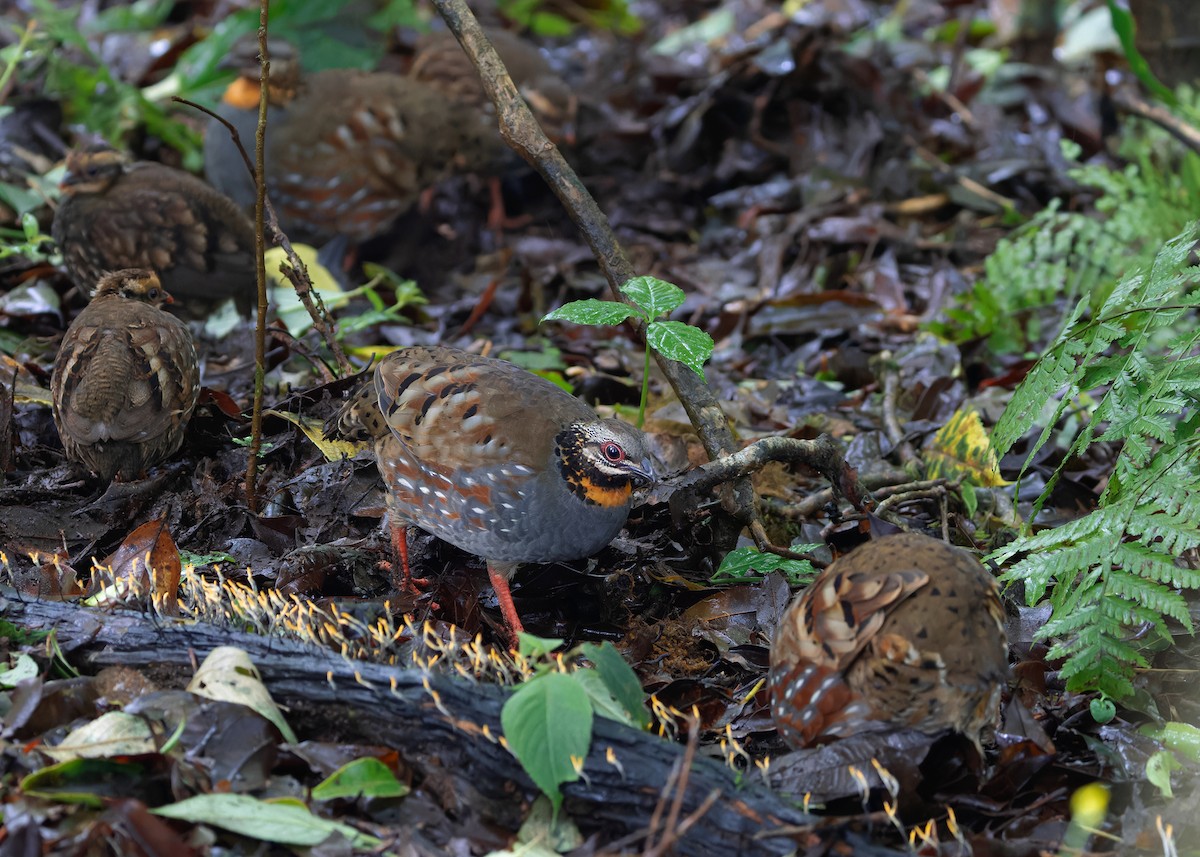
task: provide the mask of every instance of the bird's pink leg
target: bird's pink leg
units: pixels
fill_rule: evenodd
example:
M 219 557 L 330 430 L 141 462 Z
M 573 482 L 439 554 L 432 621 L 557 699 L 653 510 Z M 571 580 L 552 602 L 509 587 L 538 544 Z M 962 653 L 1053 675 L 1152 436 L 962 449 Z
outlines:
M 394 553 L 401 566 L 401 577 L 397 581 L 393 568 L 392 583 L 396 591 L 420 594 L 420 586 L 427 586 L 429 581 L 423 578 L 417 579 L 412 578 L 409 562 L 407 544 L 407 526 L 394 523 L 391 527 L 391 534 Z
M 523 632 L 524 629 L 515 607 L 507 578 L 499 572 L 489 562 L 488 569 L 490 580 L 497 595 L 502 614 L 510 632 L 511 642 L 515 649 L 517 643 L 517 634 Z

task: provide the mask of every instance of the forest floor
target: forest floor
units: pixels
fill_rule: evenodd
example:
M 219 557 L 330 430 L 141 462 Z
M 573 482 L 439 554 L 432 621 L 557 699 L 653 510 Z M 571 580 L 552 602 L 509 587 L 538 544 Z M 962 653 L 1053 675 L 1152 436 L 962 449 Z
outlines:
M 984 553 L 1006 541 L 1065 454 L 1050 445 L 990 510 L 971 505 L 947 479 L 924 481 L 939 429 L 970 408 L 990 426 L 1070 308 L 1065 296 L 1020 320 L 1034 335 L 1018 349 L 999 350 L 968 295 L 1004 236 L 1056 199 L 1066 211 L 1091 211 L 1098 192 L 1076 181 L 1062 143 L 1078 146 L 1077 161 L 1120 166 L 1120 140 L 1131 120 L 1107 110 L 1099 57 L 1080 68 L 1057 63 L 1052 40 L 1011 38 L 993 68 L 976 62 L 986 43 L 963 31 L 989 4 L 835 2 L 807 4 L 788 18 L 773 3 L 639 3 L 644 29 L 634 37 L 578 29 L 549 52 L 581 98 L 575 142 L 562 150 L 600 206 L 636 272 L 678 284 L 687 298 L 674 317 L 707 331 L 717 346 L 704 374 L 738 439 L 835 437 L 877 500 L 896 496 L 879 518 L 837 504 L 816 472 L 773 463 L 753 477 L 769 536 L 776 545 L 818 545 L 817 564 L 895 527 L 925 531 Z M 1194 642 L 1182 633 L 1139 679 L 1138 697 L 1104 725 L 1092 718 L 1094 694 L 1068 693 L 1036 632 L 1049 614 L 1012 586 L 1004 592 L 1013 670 L 996 739 L 981 761 L 957 743 L 913 747 L 884 738 L 852 755 L 776 763 L 783 754 L 762 689 L 771 636 L 796 585 L 767 554 L 737 576 L 714 576 L 729 543 L 705 515 L 673 516 L 668 488 L 650 490 L 615 543 L 590 560 L 521 569 L 512 586 L 527 631 L 568 643 L 612 642 L 655 700 L 655 727 L 682 752 L 693 724 L 693 750 L 732 772 L 725 804 L 745 782 L 776 796 L 774 808 L 824 805 L 828 816 L 773 839 L 738 832 L 706 842 L 672 816 L 671 844 L 681 853 L 886 853 L 895 852 L 996 854 L 1071 853 L 1196 853 L 1200 794 L 1191 764 L 1168 799 L 1146 776 L 1147 762 L 1161 746 L 1142 729 L 1153 706 L 1173 720 L 1197 723 Z M 449 640 L 504 641 L 504 628 L 482 562 L 424 534 L 411 534 L 411 561 L 430 586 L 418 596 L 391 593 L 382 487 L 369 454 L 335 461 L 298 425 L 319 426 L 355 381 L 329 380 L 320 339 L 311 331 L 269 346 L 259 512 L 248 509 L 244 485 L 254 369 L 252 327 L 244 321 L 227 334 L 200 336 L 205 392 L 182 451 L 143 482 L 109 493 L 66 463 L 44 398 L 17 395 L 0 494 L 0 528 L 7 570 L 6 613 L 25 597 L 61 598 L 82 593 L 94 563 L 125 568 L 149 551 L 178 547 L 185 569 L 182 608 L 238 633 L 257 628 L 411 670 Z M 556 374 L 604 414 L 636 415 L 644 353 L 631 328 L 538 323 L 544 313 L 578 298 L 612 299 L 594 256 L 535 172 L 515 168 L 503 184 L 508 211 L 527 223 L 499 233 L 486 228 L 487 190 L 472 178 L 448 182 L 360 256 L 413 279 L 427 300 L 344 337 L 359 366 L 373 346 L 440 344 L 480 350 Z M 188 713 L 261 767 L 255 791 L 231 761 L 222 788 L 268 796 L 304 791 L 346 760 L 379 756 L 414 790 L 407 798 L 325 802 L 319 814 L 358 825 L 396 853 L 477 854 L 506 847 L 538 790 L 513 772 L 507 808 L 467 806 L 437 762 L 471 751 L 370 731 L 332 699 L 272 685 L 277 674 L 255 660 L 299 740 L 288 745 L 197 706 Z M 184 853 L 210 844 L 145 816 L 153 794 L 97 771 L 60 773 L 104 802 L 56 803 L 51 783 L 16 785 L 49 763 L 35 749 L 107 709 L 187 683 L 186 644 L 162 638 L 163 660 L 133 647 L 99 678 L 35 678 L 6 694 L 0 773 L 5 818 L 0 853 Z M 0 273 L 0 293 L 37 279 L 65 300 L 63 313 L 4 310 L 17 393 L 47 386 L 59 333 L 80 301 L 63 274 L 9 258 Z M 644 429 L 665 477 L 706 460 L 683 406 L 655 366 Z M 566 810 L 585 838 L 572 853 L 655 853 L 655 833 L 618 843 L 650 822 L 635 808 L 623 827 L 597 811 L 585 780 L 565 786 Z M 1036 520 L 1048 528 L 1088 512 L 1104 489 L 1112 453 L 1093 452 L 1068 466 Z M 58 627 L 66 661 L 100 667 L 122 643 L 61 617 L 25 627 Z M 234 596 L 201 590 L 218 572 L 232 586 L 249 583 L 321 610 L 273 622 L 284 601 L 226 611 Z M 162 752 L 137 757 L 172 798 L 196 793 L 194 759 Z M 152 40 L 141 32 L 105 43 L 101 56 L 132 55 L 116 73 L 142 87 L 162 76 L 162 62 L 135 62 Z M 882 759 L 896 781 L 865 796 L 845 764 Z M 1080 789 L 1094 782 L 1107 786 L 1107 808 L 1081 829 Z M 153 36 L 186 44 L 211 23 L 199 15 L 166 24 Z M 1013 481 L 1025 463 L 1026 440 L 999 460 L 999 475 Z M 130 139 L 145 157 L 179 158 L 140 129 Z M 16 628 L 0 626 L 0 654 L 28 644 Z M 393 643 L 363 642 L 373 622 L 397 630 Z M 342 323 L 371 309 L 361 298 L 337 312 Z M 511 672 L 462 668 L 505 685 Z M 337 615 L 355 617 L 336 632 L 316 626 Z M 329 666 L 317 659 L 308 678 L 323 686 Z M 253 853 L 250 840 L 234 839 L 232 853 Z M 386 61 L 403 66 L 404 38 Z M 402 614 L 426 634 L 405 634 Z

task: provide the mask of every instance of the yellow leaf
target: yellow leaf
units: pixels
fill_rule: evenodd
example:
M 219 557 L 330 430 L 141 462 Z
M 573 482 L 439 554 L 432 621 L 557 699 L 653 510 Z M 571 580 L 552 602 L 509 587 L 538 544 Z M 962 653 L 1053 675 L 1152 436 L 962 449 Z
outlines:
M 926 457 L 929 466 L 927 475 L 931 478 L 943 477 L 952 480 L 962 476 L 968 481 L 980 487 L 999 487 L 1010 483 L 1001 478 L 996 455 L 978 412 L 971 408 L 966 408 L 955 413 L 948 422 L 935 436 Z
M 347 354 L 351 356 L 363 358 L 368 358 L 374 361 L 397 349 L 397 346 L 383 345 L 362 345 L 360 346 L 350 346 L 345 349 Z
M 273 415 L 292 423 L 301 429 L 305 434 L 321 451 L 328 461 L 338 461 L 346 457 L 351 457 L 358 452 L 370 448 L 366 443 L 356 443 L 344 440 L 325 438 L 323 421 L 293 413 L 272 409 L 268 409 L 263 413 Z
M 277 315 L 291 334 L 298 336 L 311 327 L 311 318 L 289 282 L 280 272 L 280 264 L 287 261 L 285 252 L 279 247 L 272 247 L 265 252 L 264 257 L 267 274 L 272 285 L 271 302 L 275 306 Z M 307 269 L 314 291 L 319 293 L 327 309 L 332 310 L 346 305 L 350 301 L 332 273 L 318 262 L 318 251 L 309 245 L 294 244 L 293 248 Z

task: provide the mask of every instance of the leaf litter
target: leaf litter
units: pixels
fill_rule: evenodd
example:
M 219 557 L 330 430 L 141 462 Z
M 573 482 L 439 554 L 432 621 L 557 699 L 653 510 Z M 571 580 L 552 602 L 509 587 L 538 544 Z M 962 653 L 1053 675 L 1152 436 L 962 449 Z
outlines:
M 990 422 L 1024 365 L 927 337 L 920 323 L 942 317 L 1006 232 L 1005 209 L 1032 213 L 1056 196 L 1089 205 L 1059 150 L 1065 136 L 1102 158 L 1103 138 L 1089 87 L 1069 91 L 1033 64 L 994 79 L 960 66 L 945 89 L 928 85 L 956 54 L 922 34 L 966 19 L 939 5 L 921 4 L 893 22 L 889 3 L 800 4 L 790 15 L 750 0 L 726 5 L 665 3 L 648 12 L 637 51 L 575 35 L 561 44 L 588 99 L 572 160 L 608 217 L 638 271 L 679 284 L 687 298 L 674 317 L 698 325 L 718 342 L 706 375 L 741 437 L 835 433 L 879 497 L 912 481 L 903 469 L 967 406 Z M 855 739 L 784 758 L 761 692 L 770 637 L 791 588 L 766 560 L 754 579 L 712 585 L 718 562 L 705 519 L 678 521 L 662 497 L 633 513 L 625 534 L 591 561 L 524 569 L 512 589 L 530 630 L 544 637 L 615 642 L 644 685 L 668 709 L 700 716 L 701 751 L 751 775 L 770 756 L 769 783 L 836 819 L 809 846 L 835 853 L 862 832 L 879 843 L 953 850 L 955 838 L 978 853 L 1043 853 L 1071 836 L 1072 796 L 1096 781 L 1109 789 L 1095 850 L 1164 851 L 1161 815 L 1174 822 L 1176 844 L 1195 828 L 1195 758 L 1187 762 L 1172 805 L 1142 775 L 1164 744 L 1143 727 L 1156 718 L 1195 723 L 1196 646 L 1189 636 L 1161 642 L 1139 705 L 1098 724 L 1088 699 L 1067 691 L 1032 632 L 1045 617 L 1009 595 L 1013 675 L 995 755 L 982 767 L 958 741 L 904 734 Z M 409 550 L 433 586 L 413 602 L 384 604 L 391 556 L 381 526 L 383 491 L 368 457 L 333 462 L 304 429 L 326 418 L 341 381 L 325 388 L 312 366 L 315 336 L 272 348 L 261 515 L 249 515 L 241 493 L 252 368 L 244 329 L 205 344 L 207 390 L 182 453 L 145 481 L 108 493 L 65 465 L 43 399 L 16 396 L 0 504 L 0 528 L 11 581 L 21 594 L 56 597 L 98 593 L 88 582 L 93 561 L 119 578 L 149 553 L 156 592 L 175 596 L 179 550 L 230 557 L 201 570 L 233 582 L 304 598 L 369 624 L 388 609 L 409 612 L 444 638 L 458 632 L 495 639 L 498 612 L 479 561 L 424 535 Z M 152 853 L 198 853 L 199 845 L 144 811 L 156 789 L 178 783 L 177 797 L 230 790 L 255 795 L 181 816 L 279 842 L 299 842 L 234 823 L 274 811 L 245 801 L 299 798 L 351 758 L 376 757 L 403 783 L 415 778 L 402 753 L 340 737 L 339 728 L 302 709 L 285 715 L 303 743 L 284 742 L 277 728 L 241 705 L 200 699 L 181 690 L 190 676 L 146 666 L 132 668 L 134 691 L 117 692 L 110 671 L 84 678 L 26 678 L 5 698 L 4 727 L 3 774 L 7 785 L 56 767 L 37 748 L 122 709 L 148 722 L 159 748 L 52 775 L 105 799 L 83 827 L 73 833 L 33 794 L 62 794 L 49 776 L 28 782 L 5 822 L 9 839 L 64 854 L 89 842 L 155 842 Z M 483 227 L 484 208 L 461 183 L 438 189 L 427 212 L 401 220 L 394 239 L 365 250 L 371 260 L 416 279 L 430 302 L 355 335 L 351 345 L 490 342 L 496 350 L 535 354 L 556 346 L 561 377 L 600 405 L 636 403 L 641 349 L 624 328 L 534 327 L 540 315 L 571 300 L 608 299 L 593 258 L 539 182 L 522 178 L 505 189 L 530 225 L 498 238 Z M 823 506 L 793 511 L 826 486 L 810 474 L 777 467 L 755 477 L 774 542 L 843 545 L 855 530 Z M 461 844 L 477 853 L 502 846 L 514 832 L 455 817 L 453 799 L 427 778 L 402 805 L 423 827 L 406 841 L 419 854 Z M 0 306 L 8 328 L 24 336 L 8 376 L 45 385 L 54 348 L 33 344 L 62 330 L 52 301 Z M 304 808 L 307 841 L 372 834 L 396 844 L 396 796 L 342 803 L 323 818 Z M 680 405 L 657 377 L 646 422 L 655 454 L 675 472 L 704 458 Z M 1068 465 L 1044 514 L 1065 521 L 1093 505 L 1110 468 L 1102 445 Z M 910 526 L 937 528 L 945 519 L 945 496 L 906 500 L 897 510 Z M 996 470 L 970 431 L 942 443 L 942 457 Z M 1044 448 L 1022 482 L 1018 503 L 1030 500 L 1063 454 Z M 117 72 L 142 86 L 157 72 L 142 42 Z M 5 632 L 3 651 L 27 650 L 49 668 L 45 646 Z M 889 430 L 878 401 L 892 383 L 900 433 Z M 0 270 L 0 287 L 11 296 L 35 268 Z M 39 287 L 78 306 L 63 278 L 39 274 Z M 1023 460 L 1019 446 L 999 463 L 998 479 L 1013 479 Z M 955 508 L 950 525 L 971 536 L 974 516 Z M 195 41 L 191 21 L 172 24 L 169 39 Z M 891 42 L 855 36 L 901 23 Z M 486 311 L 472 319 L 484 293 L 495 290 Z M 576 853 L 603 849 L 603 835 Z

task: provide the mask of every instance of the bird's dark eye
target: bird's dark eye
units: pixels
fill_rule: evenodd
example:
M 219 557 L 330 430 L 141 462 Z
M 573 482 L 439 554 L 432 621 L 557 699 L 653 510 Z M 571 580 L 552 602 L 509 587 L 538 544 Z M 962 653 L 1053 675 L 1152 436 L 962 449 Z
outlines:
M 147 293 L 150 300 L 157 300 L 160 296 L 159 289 L 155 288 L 151 288 Z
M 624 460 L 626 456 L 625 452 L 619 444 L 612 442 L 608 442 L 602 445 L 602 453 L 608 462 L 617 463 Z

